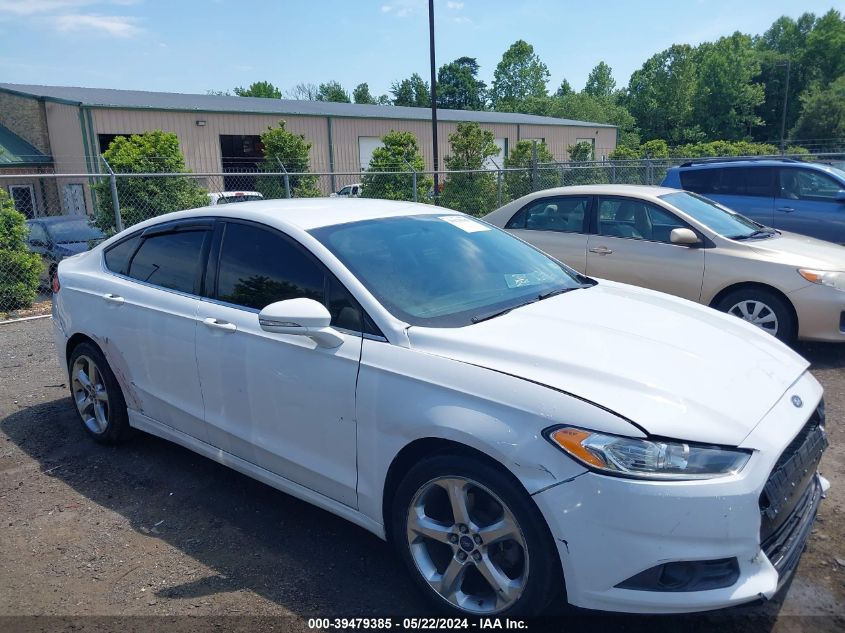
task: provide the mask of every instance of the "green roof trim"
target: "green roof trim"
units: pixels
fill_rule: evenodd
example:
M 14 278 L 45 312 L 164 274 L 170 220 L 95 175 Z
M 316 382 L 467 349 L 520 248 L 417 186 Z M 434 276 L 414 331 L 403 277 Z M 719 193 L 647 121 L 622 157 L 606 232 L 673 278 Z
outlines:
M 53 161 L 51 156 L 47 155 L 40 151 L 27 141 L 14 133 L 6 127 L 0 125 L 0 167 L 17 166 L 51 165 Z

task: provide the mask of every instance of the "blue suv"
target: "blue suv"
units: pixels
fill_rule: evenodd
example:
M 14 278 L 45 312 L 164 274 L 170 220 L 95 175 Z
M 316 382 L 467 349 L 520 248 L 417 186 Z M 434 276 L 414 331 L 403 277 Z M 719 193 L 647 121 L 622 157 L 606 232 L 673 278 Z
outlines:
M 845 171 L 830 166 L 785 159 L 711 159 L 689 162 L 670 169 L 661 185 L 699 193 L 767 226 L 845 245 Z

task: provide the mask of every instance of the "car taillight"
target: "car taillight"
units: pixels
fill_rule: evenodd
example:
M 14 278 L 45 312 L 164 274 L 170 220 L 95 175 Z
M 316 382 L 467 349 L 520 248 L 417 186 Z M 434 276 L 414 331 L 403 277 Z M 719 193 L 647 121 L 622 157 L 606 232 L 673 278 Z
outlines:
M 59 292 L 61 287 L 60 284 L 57 271 L 52 274 L 51 280 L 51 288 L 53 293 L 56 294 Z

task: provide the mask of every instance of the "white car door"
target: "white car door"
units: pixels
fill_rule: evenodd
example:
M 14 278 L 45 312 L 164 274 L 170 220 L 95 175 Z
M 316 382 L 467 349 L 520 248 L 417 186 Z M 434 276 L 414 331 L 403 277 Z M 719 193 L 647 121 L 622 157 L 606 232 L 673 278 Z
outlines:
M 210 442 L 218 448 L 349 506 L 357 507 L 355 388 L 362 344 L 360 308 L 326 268 L 297 243 L 277 231 L 256 224 L 228 221 L 219 225 L 211 260 L 217 261 L 216 274 L 212 268 L 206 285 L 209 297 L 201 299 L 197 319 L 197 356 Z M 326 303 L 344 341 L 338 348 L 322 348 L 307 337 L 266 332 L 259 326 L 258 311 L 272 302 L 306 296 Z
M 517 212 L 504 227 L 517 236 L 582 273 L 586 271 L 586 253 L 588 238 L 586 234 L 586 224 L 589 214 L 591 196 L 555 196 L 537 199 Z
M 206 440 L 203 406 L 195 355 L 196 314 L 202 265 L 211 237 L 211 222 L 191 221 L 157 226 L 154 231 L 148 231 L 117 243 L 105 252 L 105 265 L 113 274 L 97 276 L 97 290 L 88 297 L 92 310 L 105 311 L 96 329 L 110 364 L 123 382 L 130 385 L 127 389 L 127 405 L 138 413 L 198 439 Z

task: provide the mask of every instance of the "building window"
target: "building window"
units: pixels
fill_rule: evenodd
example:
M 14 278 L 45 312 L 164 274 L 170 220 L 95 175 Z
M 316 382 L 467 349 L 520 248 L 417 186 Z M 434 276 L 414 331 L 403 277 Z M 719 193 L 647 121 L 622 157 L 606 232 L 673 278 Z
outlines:
M 220 142 L 223 172 L 257 172 L 264 161 L 263 145 L 259 135 L 219 135 Z M 224 176 L 224 191 L 245 190 L 254 191 L 256 184 L 256 176 Z M 273 171 L 281 170 L 278 168 Z
M 11 185 L 9 188 L 9 193 L 14 203 L 15 209 L 29 218 L 35 217 L 36 209 L 34 194 L 32 185 Z

